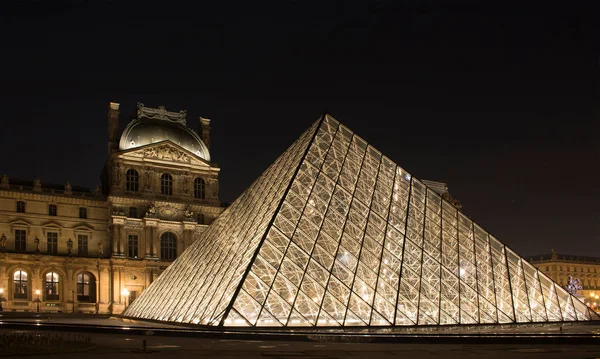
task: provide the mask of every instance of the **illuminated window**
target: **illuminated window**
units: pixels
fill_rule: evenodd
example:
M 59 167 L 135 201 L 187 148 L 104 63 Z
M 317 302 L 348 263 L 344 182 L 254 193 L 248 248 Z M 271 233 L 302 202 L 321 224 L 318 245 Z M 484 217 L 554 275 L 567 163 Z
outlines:
M 175 260 L 176 256 L 176 235 L 170 232 L 165 232 L 161 237 L 160 247 L 161 249 L 161 260 L 167 261 L 171 261 Z
M 15 251 L 21 252 L 25 252 L 26 250 L 26 230 L 21 230 L 17 229 L 16 231 L 15 229 Z
M 78 237 L 78 255 L 83 256 L 87 256 L 88 254 L 88 235 L 83 234 L 79 234 Z
M 126 190 L 129 191 L 137 192 L 139 189 L 139 175 L 137 171 L 133 169 L 129 169 L 126 173 Z
M 172 195 L 173 187 L 173 183 L 172 176 L 168 174 L 164 174 L 162 175 L 161 176 L 161 194 L 166 195 Z
M 27 272 L 23 271 L 16 271 L 13 276 L 14 290 L 14 299 L 28 299 L 28 276 Z
M 204 199 L 205 197 L 205 181 L 201 178 L 196 178 L 194 181 L 194 198 L 200 199 Z
M 79 209 L 79 218 L 83 219 L 87 219 L 87 208 L 82 207 L 80 208 Z
M 138 257 L 138 236 L 136 235 L 129 235 L 128 238 L 128 257 L 130 258 L 137 259 Z
M 81 302 L 95 302 L 95 293 L 96 281 L 94 276 L 90 273 L 82 273 L 77 276 L 77 300 Z
M 48 232 L 47 235 L 47 253 L 50 254 L 57 254 L 58 252 L 58 233 L 54 232 Z
M 16 204 L 16 211 L 19 213 L 25 213 L 25 202 L 23 201 L 17 201 Z
M 50 204 L 48 207 L 48 214 L 51 216 L 57 216 L 57 206 L 53 204 Z
M 54 272 L 48 272 L 45 277 L 45 300 L 59 300 L 59 275 Z

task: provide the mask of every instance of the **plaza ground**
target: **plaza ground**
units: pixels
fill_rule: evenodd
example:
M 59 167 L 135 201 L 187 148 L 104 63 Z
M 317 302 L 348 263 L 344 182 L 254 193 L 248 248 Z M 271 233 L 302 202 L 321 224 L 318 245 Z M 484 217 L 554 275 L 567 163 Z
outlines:
M 428 358 L 529 358 L 600 358 L 600 323 L 578 323 L 570 325 L 530 326 L 512 327 L 508 326 L 498 330 L 491 327 L 477 331 L 466 328 L 462 330 L 453 329 L 441 331 L 433 329 L 395 333 L 354 331 L 345 333 L 330 331 L 324 334 L 307 331 L 300 331 L 284 333 L 266 330 L 259 333 L 233 330 L 226 332 L 210 330 L 199 330 L 195 327 L 140 321 L 117 317 L 69 314 L 1 313 L 0 318 L 0 333 L 66 333 L 77 333 L 89 337 L 91 345 L 83 350 L 69 352 L 68 348 L 54 354 L 27 355 L 26 358 L 81 358 L 108 357 L 112 359 L 141 357 L 148 358 L 305 358 Z M 1 358 L 16 357 L 13 353 L 0 353 Z

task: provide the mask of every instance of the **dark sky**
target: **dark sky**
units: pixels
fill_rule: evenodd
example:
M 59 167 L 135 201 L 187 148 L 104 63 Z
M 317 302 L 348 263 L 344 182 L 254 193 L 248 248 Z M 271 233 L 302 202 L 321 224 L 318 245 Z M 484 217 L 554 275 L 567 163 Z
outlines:
M 596 9 L 570 4 L 538 6 L 488 1 L 280 1 L 276 2 L 216 1 L 209 5 L 178 7 L 173 2 L 95 1 L 3 1 L 1 5 L 0 103 L 2 116 L 0 172 L 14 177 L 60 183 L 95 187 L 107 153 L 107 102 L 121 102 L 121 129 L 127 124 L 138 100 L 151 107 L 164 105 L 171 110 L 187 109 L 189 127 L 198 128 L 198 116 L 212 118 L 212 157 L 221 167 L 221 200 L 231 202 L 325 110 L 418 178 L 448 182 L 451 193 L 462 201 L 464 212 L 522 255 L 557 252 L 600 256 L 600 131 L 598 105 L 599 28 Z

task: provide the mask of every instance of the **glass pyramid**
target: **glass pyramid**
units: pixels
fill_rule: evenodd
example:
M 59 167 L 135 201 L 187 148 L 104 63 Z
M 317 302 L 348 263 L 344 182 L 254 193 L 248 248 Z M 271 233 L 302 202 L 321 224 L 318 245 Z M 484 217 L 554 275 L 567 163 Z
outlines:
M 434 192 L 329 115 L 325 115 L 316 122 L 247 189 L 125 312 L 125 316 L 147 319 L 207 325 L 287 327 L 316 326 L 396 326 L 581 321 L 600 319 L 598 315 Z

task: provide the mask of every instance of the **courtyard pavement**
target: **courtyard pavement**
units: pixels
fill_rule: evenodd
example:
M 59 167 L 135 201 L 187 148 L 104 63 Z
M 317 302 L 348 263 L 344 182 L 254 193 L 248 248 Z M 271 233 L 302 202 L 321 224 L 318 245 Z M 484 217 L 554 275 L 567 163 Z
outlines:
M 383 343 L 376 334 L 367 333 L 339 336 L 306 334 L 293 338 L 267 334 L 258 335 L 196 330 L 191 327 L 133 320 L 117 317 L 86 315 L 15 313 L 1 313 L 0 318 L 0 333 L 14 332 L 78 332 L 90 337 L 92 347 L 84 352 L 79 352 L 36 355 L 27 355 L 26 358 L 95 358 L 108 357 L 112 359 L 127 358 L 306 358 L 314 359 L 325 358 L 456 358 L 574 358 L 583 359 L 600 358 L 600 323 L 564 325 L 561 331 L 560 326 L 533 326 L 520 328 L 521 334 L 510 328 L 499 330 L 487 329 L 486 337 L 473 340 L 473 336 L 465 335 L 464 340 L 460 339 L 461 334 L 454 332 L 458 336 L 450 341 L 432 334 L 416 335 L 418 342 L 407 341 L 405 335 L 397 338 L 386 336 Z M 510 334 L 512 339 L 505 343 L 487 339 Z M 551 335 L 550 339 L 532 343 L 530 337 Z M 10 358 L 18 356 L 3 354 L 0 350 L 0 358 Z

